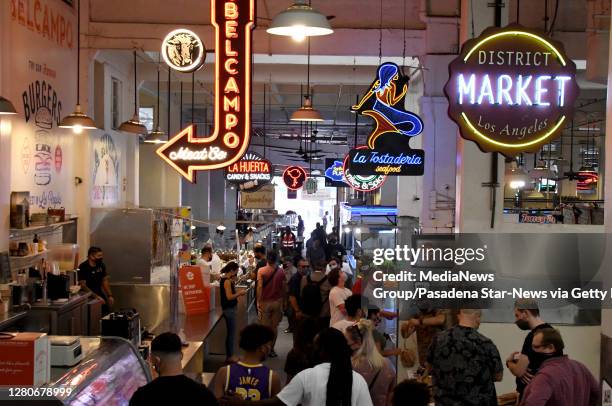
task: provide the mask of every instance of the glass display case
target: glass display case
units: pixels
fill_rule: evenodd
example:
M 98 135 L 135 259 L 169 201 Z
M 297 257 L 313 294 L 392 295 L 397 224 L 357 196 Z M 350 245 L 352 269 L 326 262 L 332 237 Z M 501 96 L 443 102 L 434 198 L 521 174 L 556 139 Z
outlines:
M 58 398 L 66 405 L 83 406 L 103 405 L 108 406 L 127 406 L 134 392 L 152 380 L 149 368 L 136 349 L 129 341 L 116 337 L 80 337 L 84 356 L 81 362 L 72 368 L 52 368 L 51 373 L 52 383 L 51 387 L 63 388 L 65 395 Z

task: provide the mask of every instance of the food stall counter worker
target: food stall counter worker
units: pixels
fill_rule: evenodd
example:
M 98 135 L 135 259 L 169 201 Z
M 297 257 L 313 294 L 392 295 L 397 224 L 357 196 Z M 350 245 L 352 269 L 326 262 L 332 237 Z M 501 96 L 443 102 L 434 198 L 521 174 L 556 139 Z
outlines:
M 103 252 L 101 248 L 93 246 L 88 249 L 88 259 L 79 265 L 78 278 L 82 289 L 87 292 L 92 292 L 99 300 L 103 301 L 102 310 L 102 316 L 110 313 L 114 300 L 109 284 L 109 280 L 103 258 Z

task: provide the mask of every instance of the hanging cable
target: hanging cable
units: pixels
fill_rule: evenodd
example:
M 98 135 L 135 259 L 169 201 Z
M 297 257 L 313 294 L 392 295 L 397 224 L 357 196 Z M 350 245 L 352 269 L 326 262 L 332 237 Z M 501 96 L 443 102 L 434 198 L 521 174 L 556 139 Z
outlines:
M 519 24 L 520 22 L 520 0 L 516 0 L 516 6 L 517 4 L 516 11 L 516 23 Z
M 406 63 L 406 7 L 407 9 L 406 4 L 407 0 L 404 0 L 403 5 L 403 40 L 402 61 L 402 70 L 405 76 L 405 74 L 404 70 Z
M 181 79 L 180 84 L 180 109 L 181 113 L 180 118 L 180 127 L 182 130 L 183 126 L 183 119 L 182 115 L 183 111 L 183 83 Z
M 266 157 L 266 133 L 267 135 L 266 126 L 266 100 L 267 92 L 266 85 L 264 82 L 263 101 L 263 155 L 265 159 Z
M 168 115 L 167 120 L 167 134 L 169 140 L 170 138 L 171 131 L 170 126 L 171 122 L 170 118 L 171 108 L 171 70 L 168 66 L 168 90 L 167 107 L 167 111 Z
M 195 70 L 192 74 L 192 95 L 191 114 L 191 123 L 194 124 L 195 104 Z
M 552 22 L 551 23 L 550 28 L 548 32 L 549 35 L 553 35 L 554 33 L 554 29 L 557 17 L 559 6 L 559 0 L 556 0 L 555 10 L 553 16 Z
M 380 0 L 380 10 L 379 31 L 379 65 L 382 64 L 382 39 L 383 35 L 382 31 L 383 27 L 383 4 L 382 0 Z
M 474 13 L 474 3 L 473 5 L 474 0 L 470 0 L 471 14 L 470 18 L 471 20 L 471 37 L 474 38 L 475 36 L 475 32 Z

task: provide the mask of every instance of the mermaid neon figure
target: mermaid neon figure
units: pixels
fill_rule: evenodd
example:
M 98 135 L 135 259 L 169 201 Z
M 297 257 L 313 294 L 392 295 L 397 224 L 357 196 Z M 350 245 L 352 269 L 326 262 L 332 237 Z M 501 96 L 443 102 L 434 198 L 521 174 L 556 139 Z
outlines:
M 408 88 L 408 78 L 402 74 L 396 64 L 388 62 L 380 65 L 377 71 L 377 79 L 357 105 L 353 106 L 352 110 L 364 115 L 372 117 L 376 123 L 376 127 L 369 137 L 368 142 L 369 148 L 374 149 L 376 138 L 385 133 L 396 133 L 410 137 L 418 136 L 423 131 L 423 123 L 418 115 L 404 110 L 404 101 Z

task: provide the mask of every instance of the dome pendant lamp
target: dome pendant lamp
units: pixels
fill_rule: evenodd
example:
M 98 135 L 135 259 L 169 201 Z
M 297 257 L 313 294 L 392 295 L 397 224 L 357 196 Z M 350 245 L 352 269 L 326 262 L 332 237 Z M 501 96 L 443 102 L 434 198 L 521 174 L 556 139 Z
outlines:
M 134 61 L 134 116 L 129 120 L 121 124 L 118 129 L 120 131 L 140 135 L 147 136 L 147 130 L 145 126 L 140 122 L 138 113 L 137 92 L 137 66 L 136 49 L 133 53 Z
M 77 5 L 77 103 L 74 112 L 62 119 L 59 125 L 59 128 L 65 128 L 72 129 L 74 134 L 80 134 L 84 130 L 89 130 L 97 128 L 95 123 L 92 119 L 82 112 L 80 104 L 80 16 L 80 0 L 78 0 Z M 0 105 L 2 104 L 0 99 Z
M 12 115 L 17 114 L 17 112 L 14 106 L 11 101 L 1 96 L 0 97 L 0 115 Z
M 270 27 L 267 29 L 267 33 L 275 35 L 288 36 L 299 42 L 303 41 L 306 37 L 328 35 L 334 33 L 326 16 L 315 10 L 310 6 L 310 1 L 302 0 L 296 0 L 293 5 L 273 18 Z
M 155 129 L 148 134 L 144 141 L 145 143 L 158 144 L 162 144 L 166 142 L 165 133 L 161 130 L 159 117 L 160 115 L 160 65 L 158 61 L 157 72 L 157 95 L 156 118 L 156 125 Z
M 304 96 L 304 100 L 301 107 L 299 109 L 292 113 L 290 121 L 309 122 L 320 122 L 324 121 L 319 111 L 313 108 L 312 103 L 310 92 L 310 38 L 308 38 L 308 48 L 307 71 L 307 84 L 306 95 Z

